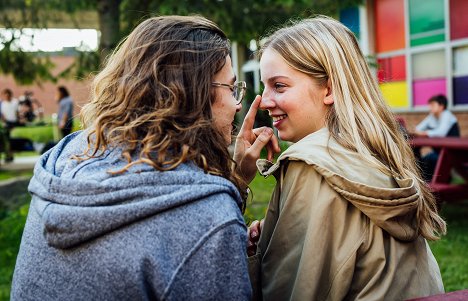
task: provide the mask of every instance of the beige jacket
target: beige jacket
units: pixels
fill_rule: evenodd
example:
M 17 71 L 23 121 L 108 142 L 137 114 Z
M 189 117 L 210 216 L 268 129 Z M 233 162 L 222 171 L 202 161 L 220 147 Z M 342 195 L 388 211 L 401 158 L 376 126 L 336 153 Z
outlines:
M 362 160 L 356 153 L 345 149 L 333 139 L 329 139 L 328 130 L 324 128 L 310 135 L 293 145 L 280 156 L 276 165 L 260 159 L 257 164 L 262 174 L 266 176 L 273 174 L 278 181 L 268 208 L 258 247 L 257 255 L 249 258 L 253 286 L 261 289 L 259 299 L 273 300 L 401 300 L 444 292 L 439 267 L 425 239 L 419 236 L 415 227 L 418 194 L 411 179 L 398 180 L 386 175 Z

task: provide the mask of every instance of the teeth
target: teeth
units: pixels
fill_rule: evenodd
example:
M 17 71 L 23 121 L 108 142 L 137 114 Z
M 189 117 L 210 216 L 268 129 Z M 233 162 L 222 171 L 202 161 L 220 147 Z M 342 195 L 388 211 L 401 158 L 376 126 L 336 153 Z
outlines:
M 276 122 L 283 119 L 287 117 L 287 115 L 282 115 L 280 116 L 272 116 L 273 121 Z

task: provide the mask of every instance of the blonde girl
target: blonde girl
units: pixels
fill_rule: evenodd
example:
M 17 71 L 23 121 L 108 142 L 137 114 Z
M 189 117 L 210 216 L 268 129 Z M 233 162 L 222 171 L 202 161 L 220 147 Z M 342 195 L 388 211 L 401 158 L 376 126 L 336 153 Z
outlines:
M 238 145 L 247 145 L 260 135 L 257 129 L 251 129 L 257 108 L 268 110 L 280 138 L 295 143 L 279 156 L 275 164 L 265 160 L 258 161 L 257 165 L 264 176 L 275 176 L 277 184 L 268 208 L 258 243 L 258 222 L 251 230 L 250 239 L 257 247 L 256 254 L 250 258 L 251 278 L 257 299 L 269 300 L 398 300 L 441 293 L 443 288 L 439 269 L 426 240 L 435 240 L 446 231 L 445 223 L 437 213 L 434 198 L 421 178 L 411 149 L 400 131 L 393 115 L 385 101 L 352 32 L 339 22 L 329 17 L 320 16 L 296 22 L 268 36 L 259 53 L 261 76 L 265 88 L 262 95 L 254 101 L 238 139 Z M 236 157 L 245 178 L 251 177 L 251 168 L 256 158 L 251 152 L 239 150 Z

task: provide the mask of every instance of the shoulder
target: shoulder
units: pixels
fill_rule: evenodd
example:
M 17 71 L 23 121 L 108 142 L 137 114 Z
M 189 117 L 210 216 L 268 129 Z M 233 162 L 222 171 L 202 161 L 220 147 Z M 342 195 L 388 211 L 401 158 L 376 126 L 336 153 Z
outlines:
M 296 200 L 303 200 L 313 207 L 318 206 L 325 206 L 331 202 L 339 200 L 340 204 L 342 201 L 338 194 L 328 182 L 324 175 L 317 170 L 317 166 L 311 165 L 303 161 L 291 160 L 285 164 L 284 180 L 282 178 L 281 197 L 281 204 L 291 203 L 302 206 L 302 204 Z M 292 198 L 292 202 L 287 201 Z
M 452 119 L 456 121 L 457 119 L 455 115 L 450 111 L 449 110 L 445 110 L 442 112 L 442 116 L 443 118 Z
M 180 165 L 178 168 L 170 172 L 175 179 L 182 179 L 194 189 L 188 193 L 195 195 L 203 195 L 203 197 L 193 204 L 196 208 L 197 214 L 202 215 L 215 221 L 221 222 L 224 220 L 243 220 L 240 209 L 242 202 L 241 197 L 235 185 L 228 180 L 222 177 L 205 173 L 205 172 L 193 163 L 188 162 Z
M 239 206 L 241 201 L 239 197 L 231 192 L 229 187 L 212 187 L 208 188 L 213 192 L 208 192 L 205 197 L 204 197 L 194 204 L 194 213 L 201 218 L 209 219 L 214 225 L 219 225 L 229 223 L 235 221 L 244 224 L 244 221 Z
M 285 170 L 285 174 L 284 181 L 287 182 L 296 182 L 304 184 L 305 183 L 315 182 L 318 178 L 319 179 L 323 177 L 320 173 L 317 172 L 313 165 L 311 165 L 305 161 L 299 160 L 290 159 L 282 164 Z

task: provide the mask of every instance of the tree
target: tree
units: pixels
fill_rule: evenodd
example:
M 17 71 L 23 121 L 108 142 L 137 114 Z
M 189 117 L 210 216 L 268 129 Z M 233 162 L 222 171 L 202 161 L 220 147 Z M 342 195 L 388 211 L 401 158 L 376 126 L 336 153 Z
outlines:
M 232 41 L 237 41 L 242 45 L 247 45 L 252 38 L 257 40 L 271 27 L 280 25 L 292 17 L 304 17 L 318 13 L 336 16 L 340 9 L 362 3 L 364 0 L 312 0 L 178 0 L 84 0 L 80 1 L 66 0 L 0 0 L 0 24 L 7 28 L 25 28 L 26 26 L 38 28 L 47 28 L 51 22 L 59 23 L 68 18 L 75 28 L 81 28 L 79 15 L 84 11 L 94 10 L 98 12 L 98 26 L 101 33 L 99 53 L 81 53 L 76 65 L 59 76 L 74 74 L 84 74 L 87 69 L 96 70 L 99 62 L 113 50 L 123 36 L 127 34 L 142 20 L 153 15 L 174 14 L 186 15 L 191 14 L 200 14 L 216 22 L 227 34 Z M 46 57 L 34 54 L 19 51 L 13 47 L 17 36 L 13 36 L 9 39 L 0 41 L 0 72 L 13 75 L 17 81 L 24 83 L 30 83 L 33 81 L 52 80 L 56 78 L 49 73 L 51 63 Z

